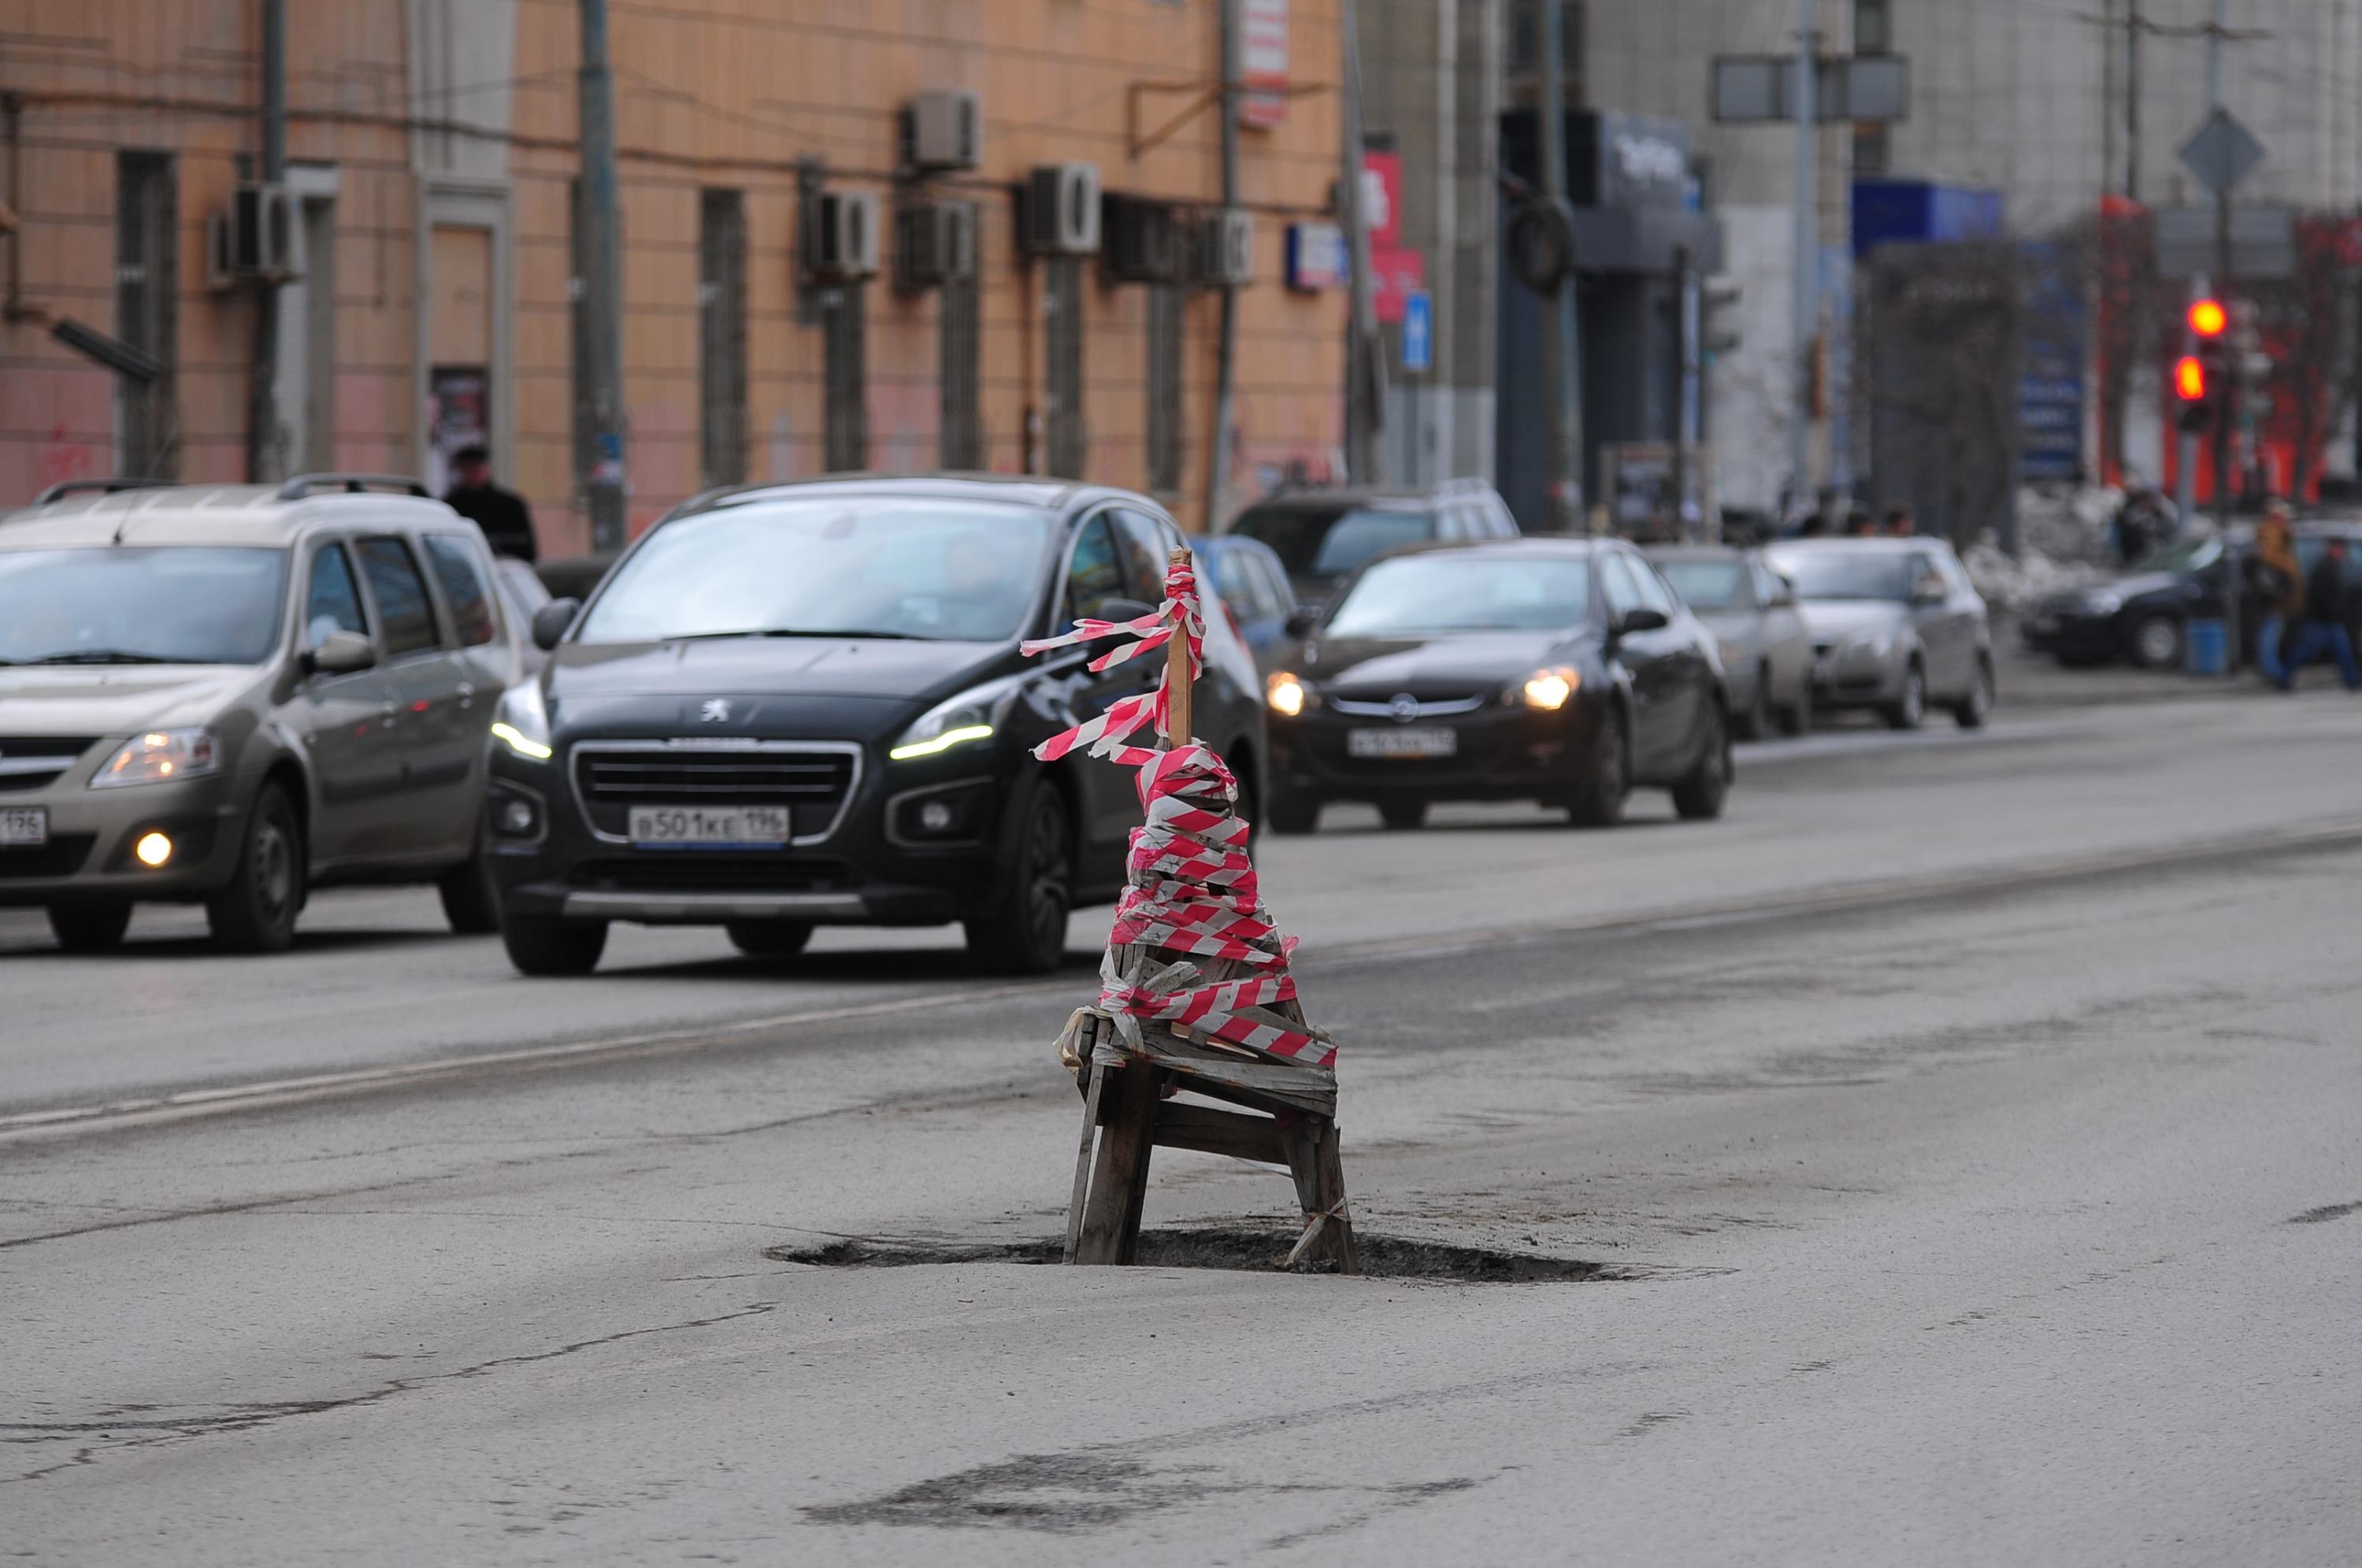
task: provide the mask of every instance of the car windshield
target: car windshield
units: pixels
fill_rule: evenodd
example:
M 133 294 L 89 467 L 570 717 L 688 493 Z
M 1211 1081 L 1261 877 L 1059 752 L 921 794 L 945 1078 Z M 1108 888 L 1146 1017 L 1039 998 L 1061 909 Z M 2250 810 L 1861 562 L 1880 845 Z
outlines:
M 2202 569 L 2213 564 L 2220 554 L 2220 541 L 2212 534 L 2173 541 L 2153 551 L 2130 569 L 2134 574 L 2160 574 L 2176 575 Z
M 1420 511 L 1345 506 L 1326 509 L 1288 506 L 1248 511 L 1231 531 L 1270 546 L 1292 578 L 1336 578 L 1347 575 L 1376 557 L 1403 545 L 1423 542 L 1435 537 L 1436 523 L 1432 514 Z
M 1911 595 L 1906 557 L 1898 553 L 1806 547 L 1781 551 L 1773 559 L 1774 568 L 1793 582 L 1799 599 L 1906 602 Z
M 1656 564 L 1687 604 L 1699 612 L 1730 609 L 1745 601 L 1745 563 L 1735 560 L 1666 559 Z
M 1408 636 L 1462 632 L 1548 630 L 1579 624 L 1588 614 L 1591 566 L 1586 558 L 1562 557 L 1421 554 L 1374 565 L 1355 581 L 1323 628 L 1330 636 Z
M 841 498 L 749 502 L 686 516 L 665 525 L 624 561 L 591 607 L 579 639 L 589 644 L 739 635 L 897 637 L 998 642 L 1017 636 L 1037 596 L 1051 524 L 1043 512 L 1015 503 L 894 497 Z
M 281 547 L 92 547 L 0 551 L 0 664 L 257 664 L 268 658 L 280 641 L 288 556 Z

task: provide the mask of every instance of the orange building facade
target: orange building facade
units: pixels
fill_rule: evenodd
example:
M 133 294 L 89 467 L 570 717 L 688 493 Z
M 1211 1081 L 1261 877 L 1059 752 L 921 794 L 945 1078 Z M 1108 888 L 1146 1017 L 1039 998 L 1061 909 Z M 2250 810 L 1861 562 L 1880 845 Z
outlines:
M 1222 267 L 1247 266 L 1236 300 L 1236 432 L 1223 473 L 1233 503 L 1291 471 L 1330 472 L 1341 437 L 1343 291 L 1287 285 L 1289 232 L 1321 250 L 1340 160 L 1338 21 L 1331 0 L 1259 0 L 1231 261 L 1210 260 L 1221 227 L 1216 0 L 979 0 L 854 7 L 801 0 L 613 0 L 612 28 L 623 260 L 625 473 L 634 530 L 710 484 L 952 466 L 1066 474 L 1157 492 L 1193 527 L 1205 521 Z M 0 332 L 0 506 L 21 504 L 47 484 L 112 474 L 218 481 L 319 469 L 417 474 L 437 483 L 451 449 L 479 438 L 534 509 L 545 555 L 590 547 L 583 479 L 599 458 L 579 378 L 578 0 L 302 0 L 288 8 L 286 180 L 242 210 L 262 215 L 260 238 L 238 231 L 239 188 L 261 169 L 259 0 L 0 0 L 9 318 Z M 1043 254 L 1053 204 L 1027 196 L 1040 168 L 1081 163 L 1097 174 L 1096 250 Z M 964 279 L 898 261 L 904 210 L 972 209 L 974 263 Z M 972 94 L 977 134 L 925 171 L 911 166 L 905 108 Z M 877 264 L 819 231 L 861 204 L 873 196 Z M 77 324 L 131 351 L 131 375 L 70 344 Z

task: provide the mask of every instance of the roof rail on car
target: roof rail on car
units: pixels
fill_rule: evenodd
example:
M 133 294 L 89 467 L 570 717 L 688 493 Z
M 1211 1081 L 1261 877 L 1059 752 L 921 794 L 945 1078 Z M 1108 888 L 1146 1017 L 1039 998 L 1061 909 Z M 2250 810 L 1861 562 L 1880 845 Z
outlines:
M 392 491 L 421 498 L 432 498 L 431 492 L 421 480 L 403 476 L 363 473 L 325 472 L 298 475 L 287 480 L 276 491 L 273 499 L 283 502 L 302 501 L 316 490 L 358 493 L 378 491 Z
M 40 491 L 31 504 L 35 506 L 43 506 L 74 494 L 85 492 L 115 492 L 169 486 L 172 481 L 156 480 L 111 477 L 70 480 L 52 484 Z

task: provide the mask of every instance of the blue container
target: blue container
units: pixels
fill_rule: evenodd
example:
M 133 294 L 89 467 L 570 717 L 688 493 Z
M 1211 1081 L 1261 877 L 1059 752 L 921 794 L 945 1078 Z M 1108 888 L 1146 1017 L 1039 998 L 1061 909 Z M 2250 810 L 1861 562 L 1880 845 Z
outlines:
M 2201 676 L 2220 676 L 2228 673 L 2226 626 L 2223 619 L 2191 619 L 2185 625 L 2185 666 L 2189 674 Z

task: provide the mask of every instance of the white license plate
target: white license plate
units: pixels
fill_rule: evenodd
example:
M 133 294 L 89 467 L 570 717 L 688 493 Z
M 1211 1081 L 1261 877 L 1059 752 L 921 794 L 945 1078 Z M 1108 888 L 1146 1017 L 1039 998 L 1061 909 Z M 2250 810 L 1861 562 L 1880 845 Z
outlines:
M 0 846 L 16 847 L 41 847 L 49 843 L 48 819 L 45 808 L 12 808 L 0 811 Z
M 784 845 L 790 836 L 790 812 L 787 807 L 745 807 L 634 806 L 629 812 L 629 837 L 638 847 L 773 848 Z
M 1348 732 L 1348 755 L 1357 757 L 1443 757 L 1457 755 L 1457 732 L 1447 729 L 1363 728 Z

